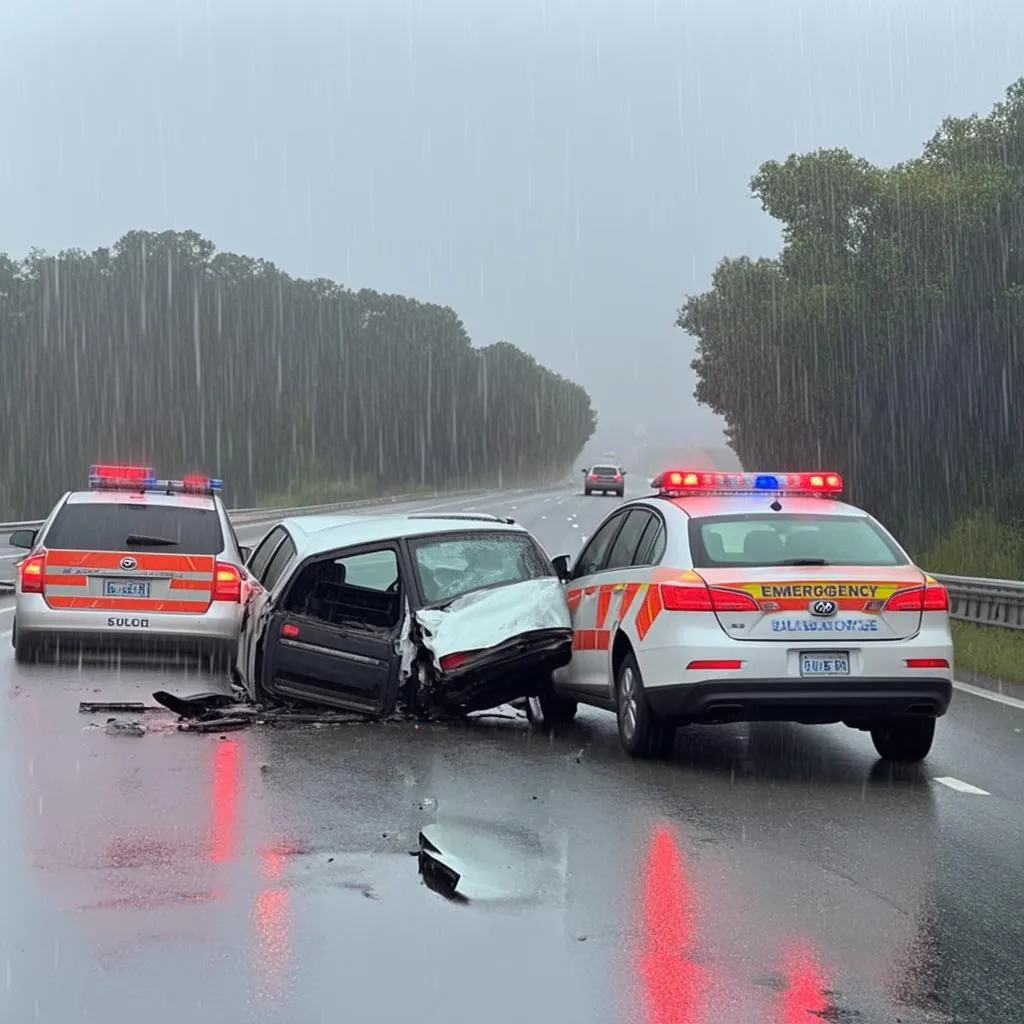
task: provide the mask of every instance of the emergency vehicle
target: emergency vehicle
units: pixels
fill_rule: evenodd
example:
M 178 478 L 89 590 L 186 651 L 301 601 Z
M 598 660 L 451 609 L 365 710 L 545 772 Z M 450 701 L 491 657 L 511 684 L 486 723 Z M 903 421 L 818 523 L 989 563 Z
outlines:
M 692 723 L 783 721 L 811 724 L 841 723 L 869 733 L 882 759 L 918 762 L 930 752 L 937 718 L 946 713 L 953 691 L 953 647 L 945 588 L 919 568 L 891 535 L 866 512 L 839 500 L 844 480 L 833 472 L 767 473 L 668 470 L 652 481 L 657 494 L 620 504 L 601 523 L 563 578 L 574 629 L 573 659 L 527 707 L 532 722 L 551 726 L 572 719 L 580 702 L 616 712 L 621 743 L 631 757 L 665 756 L 672 751 L 677 727 Z
M 87 490 L 70 492 L 61 497 L 39 530 L 21 530 L 12 535 L 10 545 L 30 551 L 18 564 L 12 640 L 19 663 L 67 650 L 114 647 L 122 651 L 169 656 L 199 654 L 230 666 L 235 658 L 248 578 L 243 566 L 246 550 L 240 547 L 219 494 L 222 481 L 193 475 L 180 480 L 158 480 L 150 467 L 92 465 Z

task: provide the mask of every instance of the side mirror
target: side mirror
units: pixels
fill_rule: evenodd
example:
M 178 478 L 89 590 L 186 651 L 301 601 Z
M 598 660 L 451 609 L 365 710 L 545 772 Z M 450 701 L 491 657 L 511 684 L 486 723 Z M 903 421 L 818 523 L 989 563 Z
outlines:
M 26 550 L 30 550 L 34 547 L 38 531 L 30 529 L 22 529 L 11 532 L 9 539 L 9 546 Z
M 552 559 L 552 565 L 558 578 L 563 582 L 567 582 L 569 578 L 569 570 L 570 556 L 567 554 L 561 554 Z
M 623 469 L 619 471 L 624 478 L 625 476 L 626 474 L 627 476 L 627 471 Z
M 589 468 L 584 468 L 580 471 L 584 474 L 586 474 L 589 472 Z
M 243 562 L 247 564 L 252 554 L 253 548 L 246 546 L 240 546 L 239 549 Z

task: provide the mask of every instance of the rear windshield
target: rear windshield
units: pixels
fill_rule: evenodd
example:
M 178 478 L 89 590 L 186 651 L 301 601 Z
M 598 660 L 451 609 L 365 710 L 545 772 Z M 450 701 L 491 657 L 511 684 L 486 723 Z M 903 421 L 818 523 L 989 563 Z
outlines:
M 726 566 L 759 567 L 793 565 L 895 566 L 908 564 L 908 559 L 870 519 L 862 516 L 759 514 L 737 516 L 694 518 L 689 525 L 692 554 L 695 568 Z
M 612 476 L 617 475 L 619 471 L 617 467 L 604 465 L 594 466 L 591 472 L 597 475 L 608 475 Z
M 554 576 L 554 570 L 548 558 L 528 535 L 492 533 L 488 532 L 417 540 L 412 542 L 413 559 L 421 591 L 427 604 L 450 601 L 466 593 L 489 587 Z
M 219 553 L 224 546 L 219 518 L 215 510 L 146 504 L 65 504 L 56 517 L 45 538 L 45 546 L 52 549 L 104 551 L 142 550 L 156 552 L 181 552 L 190 554 L 211 555 Z

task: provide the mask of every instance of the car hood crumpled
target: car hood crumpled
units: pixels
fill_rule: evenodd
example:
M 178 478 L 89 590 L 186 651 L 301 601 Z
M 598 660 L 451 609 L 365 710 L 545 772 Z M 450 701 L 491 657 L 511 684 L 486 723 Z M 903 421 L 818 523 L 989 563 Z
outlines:
M 444 609 L 423 609 L 414 613 L 423 633 L 423 644 L 437 661 L 451 653 L 487 649 L 524 634 L 545 630 L 572 630 L 571 617 L 560 581 L 556 578 L 544 578 L 525 581 L 469 594 L 457 599 Z

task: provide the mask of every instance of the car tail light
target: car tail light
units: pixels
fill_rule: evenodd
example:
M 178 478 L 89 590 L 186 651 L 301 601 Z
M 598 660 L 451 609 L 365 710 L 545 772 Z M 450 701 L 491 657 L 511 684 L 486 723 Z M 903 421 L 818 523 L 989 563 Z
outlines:
M 661 584 L 662 605 L 664 609 L 670 611 L 723 612 L 759 612 L 760 608 L 755 600 L 748 594 L 723 588 L 710 588 L 704 584 Z
M 599 476 L 595 473 L 591 473 L 590 475 L 589 473 L 589 479 L 593 480 L 597 480 Z
M 452 672 L 462 667 L 475 651 L 467 651 L 465 652 L 456 652 L 443 656 L 440 660 L 440 666 L 443 672 Z
M 667 611 L 709 612 L 713 610 L 710 591 L 705 584 L 662 584 L 660 588 L 663 608 Z
M 298 637 L 300 633 L 299 626 L 289 623 L 287 623 L 282 626 L 281 633 L 283 637 L 294 639 Z
M 883 611 L 888 612 L 906 612 L 949 611 L 948 593 L 945 587 L 936 583 L 900 591 L 891 596 L 884 606 Z
M 695 660 L 690 662 L 687 666 L 687 670 L 731 670 L 740 669 L 743 664 L 741 660 L 727 659 L 709 659 L 705 660 Z
M 238 568 L 227 563 L 217 562 L 215 566 L 213 594 L 213 600 L 237 603 L 241 603 L 242 579 Z
M 21 562 L 19 568 L 20 588 L 22 593 L 44 594 L 45 564 L 46 556 L 44 552 L 30 556 Z
M 946 659 L 940 658 L 915 658 L 913 659 L 906 659 L 906 664 L 908 668 L 915 669 L 949 669 L 949 663 Z

